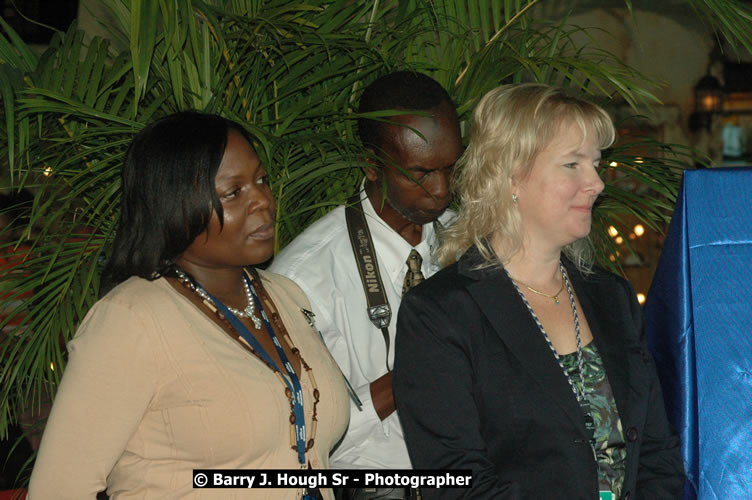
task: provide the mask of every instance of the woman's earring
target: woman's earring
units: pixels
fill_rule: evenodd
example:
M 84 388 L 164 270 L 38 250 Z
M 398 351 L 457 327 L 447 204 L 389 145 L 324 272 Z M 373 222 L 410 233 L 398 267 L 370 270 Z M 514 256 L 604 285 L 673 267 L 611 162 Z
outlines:
M 518 198 L 517 200 L 517 196 L 514 192 L 512 195 L 512 200 L 514 204 L 517 204 Z

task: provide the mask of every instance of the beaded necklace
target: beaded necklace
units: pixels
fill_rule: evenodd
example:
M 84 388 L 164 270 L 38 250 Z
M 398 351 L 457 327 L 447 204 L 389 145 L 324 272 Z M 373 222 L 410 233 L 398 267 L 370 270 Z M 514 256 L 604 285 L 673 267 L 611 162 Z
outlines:
M 251 352 L 255 356 L 277 375 L 278 380 L 285 386 L 285 394 L 290 404 L 290 441 L 292 450 L 296 450 L 301 468 L 306 466 L 305 454 L 314 444 L 317 427 L 317 408 L 320 396 L 311 367 L 305 361 L 293 343 L 271 299 L 255 273 L 244 273 L 244 285 L 250 292 L 256 308 L 261 314 L 265 328 L 273 343 L 287 374 L 287 378 L 259 342 L 229 308 L 206 290 L 194 279 L 180 269 L 176 269 L 176 274 L 182 284 L 202 299 L 203 304 L 245 341 Z M 302 391 L 299 379 L 287 357 L 263 307 L 264 301 L 270 309 L 272 319 L 291 351 L 300 361 L 301 367 L 306 371 L 311 384 L 314 397 L 310 438 L 306 442 L 306 430 Z M 254 284 L 258 286 L 258 295 Z
M 227 309 L 237 317 L 251 319 L 255 328 L 260 330 L 262 325 L 262 321 L 255 313 L 255 303 L 249 283 L 245 280 L 243 280 L 243 284 L 245 293 L 246 294 L 247 304 L 243 310 L 239 310 L 226 304 Z M 203 299 L 213 302 L 208 293 L 203 288 L 191 286 L 191 290 L 201 297 Z M 187 276 L 182 271 L 178 270 L 177 271 L 178 276 L 185 282 Z

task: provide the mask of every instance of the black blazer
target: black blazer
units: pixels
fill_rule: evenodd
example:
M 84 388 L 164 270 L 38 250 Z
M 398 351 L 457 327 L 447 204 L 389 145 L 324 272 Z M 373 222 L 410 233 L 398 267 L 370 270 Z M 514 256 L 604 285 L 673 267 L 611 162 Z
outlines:
M 598 484 L 595 461 L 588 443 L 582 413 L 566 379 L 532 317 L 505 272 L 499 268 L 473 270 L 482 260 L 476 248 L 471 249 L 458 261 L 404 295 L 399 311 L 394 362 L 394 394 L 413 466 L 417 469 L 472 469 L 472 489 L 424 489 L 424 498 L 552 499 L 598 499 Z M 563 259 L 603 361 L 622 422 L 627 452 L 626 476 L 621 498 L 680 499 L 684 480 L 679 438 L 668 422 L 654 365 L 642 337 L 641 312 L 631 285 L 622 278 L 599 269 L 585 278 L 567 259 Z

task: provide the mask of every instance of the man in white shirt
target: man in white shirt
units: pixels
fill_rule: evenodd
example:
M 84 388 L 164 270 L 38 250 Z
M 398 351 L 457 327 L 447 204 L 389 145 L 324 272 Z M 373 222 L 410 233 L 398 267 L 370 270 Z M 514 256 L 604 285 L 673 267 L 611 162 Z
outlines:
M 391 123 L 360 119 L 358 125 L 361 142 L 376 156 L 370 160 L 360 197 L 363 211 L 370 231 L 383 285 L 393 315 L 388 330 L 390 339 L 388 352 L 383 334 L 369 319 L 367 301 L 346 226 L 345 207 L 340 206 L 306 229 L 275 258 L 270 269 L 291 278 L 304 290 L 311 302 L 316 323 L 329 349 L 362 402 L 361 408 L 351 402 L 351 419 L 345 438 L 331 457 L 332 468 L 411 468 L 410 462 L 393 400 L 391 367 L 393 362 L 396 318 L 408 269 L 407 260 L 413 249 L 420 253 L 422 274 L 427 277 L 439 270 L 433 254 L 437 246 L 434 222 L 445 223 L 453 214 L 445 213 L 450 201 L 449 183 L 453 168 L 462 151 L 461 133 L 454 105 L 445 90 L 434 80 L 424 75 L 410 72 L 397 72 L 379 78 L 365 89 L 360 102 L 359 113 L 391 109 L 417 110 L 425 115 L 398 115 L 387 118 Z

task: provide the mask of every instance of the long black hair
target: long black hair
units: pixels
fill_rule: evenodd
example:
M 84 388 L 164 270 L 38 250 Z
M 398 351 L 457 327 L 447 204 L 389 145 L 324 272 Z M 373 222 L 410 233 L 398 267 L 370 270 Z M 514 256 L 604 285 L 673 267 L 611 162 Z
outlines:
M 147 126 L 134 137 L 126 153 L 121 175 L 122 180 L 119 224 L 112 253 L 103 274 L 100 296 L 133 275 L 153 281 L 173 267 L 175 261 L 207 227 L 213 210 L 217 213 L 221 225 L 223 221 L 223 210 L 215 189 L 215 178 L 226 147 L 228 131 L 232 129 L 239 131 L 252 143 L 251 139 L 241 125 L 219 116 L 191 111 L 184 111 L 167 116 Z

